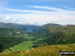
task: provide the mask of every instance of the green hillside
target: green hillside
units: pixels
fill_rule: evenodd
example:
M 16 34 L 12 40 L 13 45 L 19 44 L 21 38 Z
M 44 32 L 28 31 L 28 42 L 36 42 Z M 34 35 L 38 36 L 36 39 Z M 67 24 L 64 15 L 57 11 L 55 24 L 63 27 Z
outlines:
M 64 45 L 53 45 L 41 47 L 29 50 L 24 51 L 12 52 L 5 53 L 1 53 L 0 56 L 59 56 L 59 52 L 60 50 L 63 51 L 74 51 L 75 49 L 75 44 L 64 44 L 66 45 L 62 44 Z
M 27 39 L 25 41 L 22 42 L 21 43 L 17 44 L 9 48 L 9 49 L 5 49 L 5 50 L 3 50 L 3 52 L 22 51 L 23 50 L 31 49 L 32 48 L 32 43 L 34 42 L 31 39 L 34 38 L 32 36 L 25 36 L 24 39 Z M 9 49 L 11 49 L 9 50 Z M 10 51 L 11 50 L 11 51 Z
M 0 52 L 4 52 L 17 51 L 29 49 L 31 48 L 32 42 L 31 40 L 33 37 L 29 35 L 25 32 L 24 31 L 17 28 L 8 28 L 0 27 Z
M 36 47 L 49 45 L 58 44 L 71 44 L 75 43 L 75 25 L 69 25 L 63 26 L 56 24 L 47 24 L 43 26 L 42 27 L 42 28 L 38 30 L 34 33 L 36 37 L 37 41 L 34 43 L 33 44 L 35 45 L 31 46 L 35 48 Z M 38 39 L 39 39 L 39 40 L 38 41 Z
M 4 37 L 9 36 L 9 37 L 12 36 L 17 36 L 15 37 L 19 36 L 22 36 L 25 32 L 24 31 L 17 28 L 10 28 L 0 27 L 0 36 L 6 36 Z

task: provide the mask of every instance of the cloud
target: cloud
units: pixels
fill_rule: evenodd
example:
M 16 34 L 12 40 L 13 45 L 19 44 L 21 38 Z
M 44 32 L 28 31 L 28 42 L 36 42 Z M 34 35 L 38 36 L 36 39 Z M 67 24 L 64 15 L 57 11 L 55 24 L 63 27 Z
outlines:
M 10 20 L 10 18 L 11 17 L 7 16 L 6 15 L 5 20 Z
M 3 17 L 3 20 L 0 20 L 0 21 L 5 22 L 13 23 L 26 24 L 36 24 L 34 25 L 38 24 L 42 25 L 48 23 L 52 23 L 65 24 L 75 24 L 75 11 L 70 10 L 66 10 L 57 8 L 54 8 L 46 6 L 30 6 L 33 8 L 39 8 L 44 9 L 53 10 L 55 11 L 46 11 L 32 10 L 23 10 L 15 9 L 7 8 L 3 8 L 3 10 L 5 10 L 15 12 L 33 12 L 30 14 L 14 14 L 16 15 L 12 14 L 4 15 L 0 15 L 1 16 Z
M 52 8 L 54 7 L 42 6 L 30 6 L 33 8 L 39 8 L 43 9 L 54 10 L 60 10 L 62 9 Z
M 10 17 L 10 19 L 6 21 L 6 20 L 4 20 L 4 22 L 9 22 L 9 23 L 19 23 L 19 24 L 33 24 L 36 25 L 36 24 L 40 24 L 40 25 L 47 24 L 47 23 L 58 23 L 58 24 L 75 24 L 75 16 L 63 15 L 60 14 L 60 15 L 57 14 L 57 15 L 45 15 L 45 14 L 21 14 L 21 15 L 5 15 L 4 17 L 7 16 L 8 17 L 9 16 Z M 5 19 L 5 18 L 4 18 Z
M 5 8 L 1 8 L 1 10 L 9 11 L 14 12 L 27 12 L 38 13 L 47 13 L 47 11 L 43 11 L 37 10 L 23 10 L 17 9 Z
M 35 9 L 33 8 L 44 9 L 48 10 L 50 11 L 45 11 L 41 10 L 43 11 L 37 10 L 23 10 L 17 9 L 5 8 L 1 8 L 0 10 L 4 11 L 4 10 L 12 12 L 28 12 L 35 13 L 48 14 L 63 14 L 61 13 L 65 14 L 69 14 L 67 15 L 72 14 L 70 15 L 75 14 L 75 10 L 70 10 L 64 9 L 66 10 L 62 9 L 56 8 L 45 6 L 27 6 L 32 8 Z M 75 9 L 74 7 L 73 9 Z M 71 7 L 71 9 L 72 9 L 72 8 Z M 51 10 L 52 10 L 52 11 L 51 12 Z
M 29 7 L 35 8 L 44 9 L 57 11 L 63 11 L 61 10 L 66 11 L 71 11 L 75 9 L 75 8 L 70 8 L 66 6 L 65 6 L 67 9 L 56 8 L 47 6 L 31 6 Z M 68 10 L 69 9 L 71 10 Z
M 75 8 L 72 8 L 70 9 L 68 6 L 68 9 L 66 9 L 55 8 L 47 6 L 30 6 L 33 8 L 38 8 L 43 9 L 52 10 L 54 11 L 48 11 L 49 14 L 56 14 L 69 15 L 75 15 L 75 9 L 74 11 Z M 71 10 L 67 10 L 69 9 Z

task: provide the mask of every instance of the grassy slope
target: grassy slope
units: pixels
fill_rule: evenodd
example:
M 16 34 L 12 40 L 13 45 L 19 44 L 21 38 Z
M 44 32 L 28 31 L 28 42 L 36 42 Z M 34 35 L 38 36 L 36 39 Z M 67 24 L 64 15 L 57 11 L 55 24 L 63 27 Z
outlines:
M 61 45 L 54 45 L 41 47 L 30 50 L 24 51 L 12 52 L 4 53 L 0 54 L 0 56 L 59 56 L 59 52 L 61 48 L 62 51 L 71 51 L 75 50 L 75 44 L 65 44 Z
M 30 36 L 25 36 L 24 38 L 28 39 L 28 41 L 25 41 L 15 46 L 10 48 L 12 51 L 17 51 L 26 50 L 31 48 L 32 44 L 33 41 L 30 40 L 34 37 Z M 2 52 L 11 52 L 7 49 Z

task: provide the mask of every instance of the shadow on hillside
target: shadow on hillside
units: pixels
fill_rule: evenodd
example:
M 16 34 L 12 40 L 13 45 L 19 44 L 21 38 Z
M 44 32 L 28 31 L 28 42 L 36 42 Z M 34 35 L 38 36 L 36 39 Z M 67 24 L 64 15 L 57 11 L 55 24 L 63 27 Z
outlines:
M 28 40 L 21 37 L 0 37 L 0 52 L 1 52 L 6 49 L 9 49 L 7 50 L 11 51 L 9 48 L 21 43 L 22 42 L 23 42 Z

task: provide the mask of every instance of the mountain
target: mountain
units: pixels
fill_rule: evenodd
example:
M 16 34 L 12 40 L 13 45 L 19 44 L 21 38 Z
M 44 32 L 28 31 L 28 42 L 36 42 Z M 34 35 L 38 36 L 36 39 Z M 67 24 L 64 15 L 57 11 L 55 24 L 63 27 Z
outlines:
M 58 30 L 58 28 L 63 26 L 58 24 L 53 24 L 50 23 L 46 24 L 40 27 L 40 29 L 36 30 L 34 33 L 35 36 L 40 37 L 41 36 L 42 37 L 46 36 L 52 32 L 56 31 L 57 28 Z
M 36 37 L 36 41 L 37 40 L 34 44 L 33 42 L 33 46 L 31 46 L 35 48 L 36 47 L 48 45 L 59 44 L 68 44 L 75 43 L 75 25 L 68 25 L 64 26 L 57 24 L 47 24 L 43 26 L 38 30 L 34 33 Z
M 0 21 L 0 27 L 11 28 L 18 28 L 24 30 L 26 32 L 31 32 L 29 33 L 33 32 L 41 27 L 41 26 L 29 25 L 24 25 L 11 23 L 1 23 Z
M 75 47 L 75 44 L 64 44 L 62 45 L 53 45 L 47 46 L 36 48 L 29 50 L 24 51 L 12 52 L 4 53 L 0 53 L 0 56 L 59 56 L 60 49 L 62 51 L 74 51 Z

